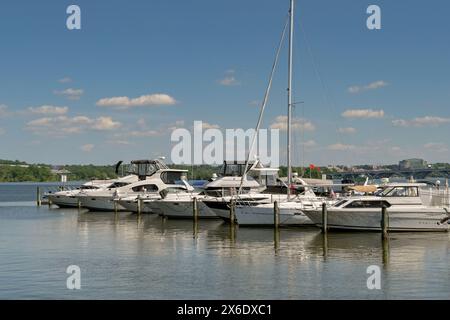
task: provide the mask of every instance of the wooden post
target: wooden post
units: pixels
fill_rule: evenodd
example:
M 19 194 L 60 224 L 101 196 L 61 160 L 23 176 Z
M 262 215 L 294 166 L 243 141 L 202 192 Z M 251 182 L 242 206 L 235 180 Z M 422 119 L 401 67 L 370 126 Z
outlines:
M 230 212 L 229 210 L 230 216 L 229 215 L 230 221 L 230 222 L 233 226 L 235 222 L 235 199 L 231 199 L 230 204 Z
M 390 252 L 389 245 L 389 238 L 383 236 L 382 239 L 382 247 L 383 259 L 382 257 L 383 265 L 385 265 L 386 266 L 389 262 L 389 250 Z
M 194 222 L 197 222 L 198 218 L 198 202 L 197 197 L 193 197 L 193 216 Z
M 77 206 L 80 211 L 81 208 L 81 202 L 79 198 L 77 198 Z
M 51 202 L 50 197 L 49 199 L 47 195 L 48 207 L 51 208 L 52 204 L 52 200 Z
M 37 187 L 37 196 L 36 200 L 37 206 L 41 206 L 42 201 L 41 200 L 41 192 L 40 187 Z
M 326 258 L 328 254 L 328 236 L 327 232 L 325 232 L 322 234 L 323 246 L 323 256 Z
M 140 198 L 138 196 L 137 198 L 137 214 L 140 215 L 141 213 L 142 207 L 142 203 Z
M 387 238 L 388 234 L 389 222 L 389 218 L 388 214 L 387 209 L 384 205 L 382 208 L 381 227 L 384 239 L 385 238 Z
M 326 202 L 322 203 L 322 232 L 327 233 L 328 229 L 328 215 L 326 203 L 324 203 Z
M 277 228 L 279 227 L 279 216 L 280 212 L 279 210 L 278 201 L 275 201 L 274 204 L 274 227 Z
M 192 201 L 193 201 L 192 205 L 193 211 L 193 230 L 194 238 L 198 237 L 197 236 L 198 230 L 198 204 L 197 197 L 193 197 Z
M 114 211 L 117 215 L 118 212 L 118 209 L 117 202 L 114 198 L 113 201 Z

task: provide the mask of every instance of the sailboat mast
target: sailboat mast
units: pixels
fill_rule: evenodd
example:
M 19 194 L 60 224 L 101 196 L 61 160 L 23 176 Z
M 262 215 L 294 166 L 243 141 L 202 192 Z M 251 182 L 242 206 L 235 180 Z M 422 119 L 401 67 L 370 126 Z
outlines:
M 293 43 L 294 18 L 294 0 L 290 0 L 290 5 L 289 16 L 290 20 L 289 37 L 289 47 L 288 70 L 288 103 L 287 136 L 287 183 L 288 187 L 287 190 L 288 200 L 291 192 L 290 188 L 292 181 L 291 155 L 291 126 L 292 104 L 292 75 Z

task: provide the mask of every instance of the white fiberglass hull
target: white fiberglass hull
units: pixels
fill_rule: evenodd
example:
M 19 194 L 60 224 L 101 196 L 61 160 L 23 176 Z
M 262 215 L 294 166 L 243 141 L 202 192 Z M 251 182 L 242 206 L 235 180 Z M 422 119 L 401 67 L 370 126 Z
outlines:
M 261 204 L 254 206 L 240 206 L 236 207 L 235 212 L 236 222 L 241 226 L 274 226 L 274 204 Z M 279 226 L 298 226 L 315 225 L 303 212 L 300 208 L 300 206 L 294 206 L 289 203 L 279 203 Z
M 50 202 L 55 205 L 62 208 L 77 208 L 78 206 L 78 199 L 75 195 L 79 192 L 68 191 L 64 191 L 66 192 L 59 192 L 52 194 L 48 194 L 47 197 Z
M 435 208 L 417 207 L 419 208 L 388 208 L 388 231 L 448 231 L 450 227 L 447 221 L 443 221 L 447 216 L 445 209 Z M 354 210 L 342 208 L 329 208 L 327 218 L 329 229 L 371 230 L 381 231 L 381 209 L 369 209 L 369 208 Z M 309 210 L 304 212 L 317 226 L 322 226 L 322 210 Z
M 166 217 L 173 218 L 193 218 L 193 201 L 189 199 L 190 200 L 157 200 L 153 201 L 153 206 L 157 212 Z M 206 219 L 207 218 L 218 218 L 218 216 L 204 204 L 200 200 L 197 202 L 198 214 L 198 218 Z
M 91 195 L 87 196 L 79 196 L 78 198 L 80 201 L 81 206 L 92 211 L 126 211 L 125 207 L 124 207 L 114 200 L 113 196 L 108 196 Z
M 119 200 L 118 202 L 121 207 L 125 208 L 126 211 L 135 212 L 135 213 L 138 212 L 138 201 L 135 199 L 131 200 L 127 200 L 121 199 L 123 200 Z M 152 210 L 147 207 L 143 206 L 141 208 L 141 213 L 154 213 Z
M 205 197 L 202 201 L 215 215 L 227 221 L 229 220 L 230 211 L 229 207 L 232 199 L 232 197 Z M 268 204 L 273 202 L 274 197 L 268 194 L 256 194 L 254 195 L 250 194 L 246 194 L 240 196 L 236 201 L 238 207 L 240 203 L 245 204 L 249 203 L 258 204 Z M 282 199 L 286 198 L 284 196 L 276 195 L 275 200 Z

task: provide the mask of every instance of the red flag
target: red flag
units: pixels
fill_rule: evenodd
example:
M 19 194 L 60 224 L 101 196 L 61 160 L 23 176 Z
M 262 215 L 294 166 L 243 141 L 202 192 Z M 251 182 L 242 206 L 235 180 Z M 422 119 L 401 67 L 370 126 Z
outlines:
M 315 168 L 314 164 L 310 164 L 309 167 L 310 169 L 314 169 Z
M 320 167 L 316 167 L 316 170 L 320 172 L 321 171 Z

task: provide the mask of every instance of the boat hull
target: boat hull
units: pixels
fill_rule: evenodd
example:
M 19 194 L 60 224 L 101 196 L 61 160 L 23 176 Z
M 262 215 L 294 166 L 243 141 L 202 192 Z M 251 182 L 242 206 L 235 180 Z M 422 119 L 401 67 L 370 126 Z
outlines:
M 152 207 L 164 217 L 173 218 L 185 218 L 193 219 L 193 200 L 186 201 L 172 200 L 167 201 L 165 200 L 155 200 Z M 206 205 L 200 201 L 197 202 L 198 212 L 198 218 L 205 219 L 218 219 L 219 217 L 210 209 Z
M 129 211 L 137 213 L 138 211 L 138 204 L 137 200 L 118 200 L 118 204 L 122 207 L 127 211 Z M 146 213 L 150 214 L 154 213 L 153 210 L 152 210 L 147 206 L 142 205 L 141 208 L 141 213 Z
M 274 226 L 274 209 L 273 205 L 259 205 L 257 206 L 238 206 L 235 210 L 236 222 L 241 226 Z M 303 213 L 303 211 L 297 208 L 292 208 L 279 206 L 279 226 L 311 226 L 315 224 Z
M 78 200 L 76 196 L 74 195 L 53 194 L 48 194 L 47 197 L 50 202 L 55 205 L 56 205 L 61 208 L 77 208 L 78 206 Z
M 388 210 L 388 231 L 448 231 L 450 226 L 447 222 L 440 222 L 447 217 L 444 209 L 435 208 L 437 209 L 431 209 L 426 213 L 422 211 L 403 209 L 395 209 Z M 381 219 L 382 215 L 381 210 L 375 209 L 363 209 L 356 211 L 352 210 L 336 209 L 329 208 L 327 215 L 327 224 L 330 229 L 357 230 L 364 230 L 381 231 Z M 308 210 L 304 213 L 318 226 L 322 226 L 322 210 Z
M 116 201 L 115 201 L 113 197 L 97 196 L 82 196 L 78 198 L 82 207 L 87 209 L 90 211 L 104 211 L 108 212 L 117 211 L 127 211 L 126 208 L 121 205 Z

